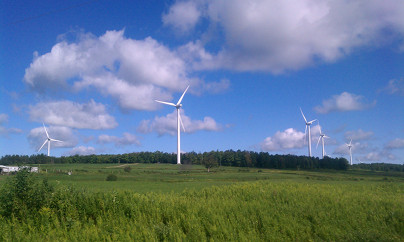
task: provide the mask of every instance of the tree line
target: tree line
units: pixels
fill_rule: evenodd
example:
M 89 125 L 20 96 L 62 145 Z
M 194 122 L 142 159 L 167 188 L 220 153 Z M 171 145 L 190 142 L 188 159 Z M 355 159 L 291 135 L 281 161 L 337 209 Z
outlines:
M 365 163 L 361 163 L 359 164 L 355 164 L 351 167 L 354 169 L 359 169 L 375 171 L 393 171 L 404 172 L 404 164 L 399 164 L 381 163 L 369 163 L 371 164 Z
M 266 152 L 242 151 L 227 150 L 225 151 L 213 151 L 200 153 L 194 152 L 185 153 L 181 155 L 182 164 L 196 164 L 205 165 L 208 169 L 215 166 L 253 167 L 258 168 L 287 169 L 303 169 L 307 170 L 316 169 L 326 169 L 345 170 L 349 167 L 348 162 L 345 158 L 336 158 L 326 157 L 323 159 L 316 157 L 290 155 L 272 155 Z M 153 163 L 167 163 L 176 164 L 176 154 L 157 151 L 153 152 L 138 152 L 123 154 L 88 155 L 82 156 L 78 155 L 57 157 L 49 157 L 43 154 L 33 155 L 29 156 L 25 155 L 6 155 L 0 158 L 0 165 L 23 164 L 38 164 L 61 163 Z

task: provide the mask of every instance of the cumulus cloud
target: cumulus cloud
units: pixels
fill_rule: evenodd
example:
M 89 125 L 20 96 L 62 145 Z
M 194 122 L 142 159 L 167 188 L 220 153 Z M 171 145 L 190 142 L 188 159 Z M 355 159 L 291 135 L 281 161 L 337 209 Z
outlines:
M 180 1 L 182 2 L 177 2 L 173 5 L 169 9 L 168 13 L 162 15 L 163 24 L 171 26 L 183 33 L 187 32 L 194 28 L 200 17 L 201 13 L 198 8 L 197 3 L 192 1 L 186 2 Z
M 191 0 L 187 1 L 179 1 L 173 4 L 168 15 L 162 16 L 165 23 L 189 31 L 201 17 L 208 22 L 208 26 L 203 36 L 205 43 L 210 36 L 212 40 L 217 42 L 217 36 L 225 36 L 217 53 L 212 53 L 212 61 L 201 61 L 201 67 L 210 68 L 225 68 L 243 71 L 260 70 L 278 73 L 290 70 L 297 70 L 312 65 L 319 61 L 332 62 L 345 56 L 361 46 L 377 46 L 393 40 L 398 40 L 397 50 L 403 46 L 404 21 L 402 15 L 404 4 L 401 0 L 395 0 L 387 2 L 358 0 L 350 1 L 335 1 L 305 0 L 301 1 L 283 0 L 266 1 L 256 0 L 247 1 L 241 0 L 230 1 L 222 0 L 215 1 L 203 0 Z M 182 13 L 186 6 L 192 6 L 191 17 Z M 386 35 L 386 29 L 390 33 Z
M 177 132 L 177 116 L 176 111 L 170 113 L 165 116 L 161 117 L 155 117 L 154 120 L 142 120 L 138 128 L 138 132 L 145 133 L 156 132 L 160 135 L 168 134 L 174 136 Z M 222 130 L 222 126 L 216 123 L 214 119 L 210 117 L 206 117 L 202 120 L 191 120 L 191 118 L 185 115 L 184 109 L 180 109 L 180 113 L 183 124 L 185 129 L 187 133 L 191 133 L 202 130 L 209 131 L 218 131 Z
M 288 128 L 282 132 L 281 131 L 277 131 L 272 137 L 267 137 L 261 144 L 261 149 L 264 151 L 278 151 L 282 150 L 289 149 L 301 148 L 305 146 L 305 134 L 292 128 Z
M 393 161 L 397 159 L 397 157 L 393 154 L 386 150 L 381 150 L 383 151 L 374 150 L 376 151 L 372 151 L 364 155 L 358 156 L 355 160 L 360 161 L 358 162 L 367 161 L 376 162 Z
M 373 137 L 374 133 L 370 131 L 366 132 L 361 129 L 353 131 L 346 131 L 344 135 L 346 140 L 348 141 L 352 139 L 352 141 L 367 140 L 371 139 Z
M 376 162 L 380 162 L 393 161 L 397 159 L 395 155 L 391 153 L 391 150 L 385 148 L 381 149 L 380 148 L 376 146 L 376 147 L 366 142 L 353 142 L 352 151 L 353 160 L 359 162 L 369 161 Z M 334 154 L 340 155 L 349 156 L 349 150 L 347 146 L 347 144 L 341 144 L 334 150 Z
M 353 94 L 346 92 L 344 92 L 339 95 L 334 95 L 329 99 L 323 101 L 322 106 L 318 106 L 314 108 L 317 113 L 321 113 L 324 114 L 332 112 L 340 112 L 360 110 L 366 109 L 371 107 L 375 105 L 376 101 L 372 103 L 368 103 L 365 101 L 363 96 Z
M 123 146 L 135 144 L 136 145 L 140 145 L 140 141 L 139 140 L 135 135 L 128 133 L 124 132 L 123 137 L 112 136 L 108 135 L 100 135 L 97 140 L 97 143 L 103 144 L 110 143 L 114 143 L 116 147 L 117 146 Z
M 71 128 L 86 129 L 110 129 L 115 127 L 118 125 L 114 118 L 107 113 L 104 105 L 91 100 L 90 102 L 82 104 L 64 100 L 66 101 L 41 102 L 35 105 L 29 107 L 29 113 L 31 120 L 39 122 L 44 122 L 47 124 L 62 126 L 66 126 Z
M 53 147 L 64 148 L 73 147 L 77 145 L 78 141 L 77 137 L 73 133 L 71 129 L 67 127 L 53 126 L 48 126 L 47 129 L 50 138 L 60 140 L 64 142 L 51 142 L 51 151 Z M 32 129 L 28 134 L 27 138 L 30 144 L 36 151 L 40 148 L 47 138 L 46 134 L 42 126 Z M 47 147 L 43 147 L 41 151 L 46 151 Z
M 227 79 L 223 79 L 218 82 L 203 83 L 201 86 L 203 87 L 201 89 L 207 92 L 212 93 L 220 93 L 226 90 L 230 87 L 230 81 Z
M 123 110 L 154 110 L 159 107 L 153 100 L 158 98 L 171 101 L 173 92 L 181 92 L 189 84 L 196 89 L 205 84 L 202 80 L 192 77 L 185 62 L 176 51 L 172 50 L 150 37 L 140 40 L 136 40 L 124 37 L 124 31 L 108 31 L 98 38 L 90 34 L 82 34 L 77 42 L 71 43 L 64 40 L 52 47 L 51 51 L 42 55 L 36 54 L 34 60 L 25 71 L 24 81 L 32 89 L 39 92 L 47 92 L 61 90 L 66 90 L 79 92 L 88 89 L 95 90 L 114 99 Z
M 88 146 L 90 147 L 82 146 L 77 146 L 79 147 L 74 147 L 73 149 L 66 153 L 65 154 L 69 156 L 78 155 L 84 155 L 82 156 L 96 154 L 96 149 L 94 147 Z
M 373 150 L 369 144 L 367 143 L 352 142 L 352 153 L 363 154 L 371 152 Z M 339 155 L 349 155 L 349 151 L 348 147 L 346 143 L 339 145 L 334 151 L 333 153 Z
M 404 139 L 397 138 L 395 139 L 390 141 L 386 144 L 385 148 L 388 149 L 400 149 L 404 148 Z

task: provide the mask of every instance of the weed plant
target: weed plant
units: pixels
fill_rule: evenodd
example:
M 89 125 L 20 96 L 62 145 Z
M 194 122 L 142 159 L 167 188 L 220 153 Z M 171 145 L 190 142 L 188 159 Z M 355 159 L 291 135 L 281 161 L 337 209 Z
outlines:
M 287 240 L 304 241 L 404 241 L 404 184 L 381 181 L 377 183 L 365 183 L 355 182 L 339 184 L 333 183 L 293 182 L 273 183 L 269 180 L 244 182 L 232 185 L 219 187 L 215 186 L 197 190 L 188 190 L 178 193 L 152 193 L 141 194 L 125 191 L 95 193 L 68 187 L 51 187 L 44 181 L 39 180 L 27 173 L 19 172 L 4 183 L 0 193 L 0 241 L 143 241 L 177 241 L 181 240 L 200 241 L 283 241 Z

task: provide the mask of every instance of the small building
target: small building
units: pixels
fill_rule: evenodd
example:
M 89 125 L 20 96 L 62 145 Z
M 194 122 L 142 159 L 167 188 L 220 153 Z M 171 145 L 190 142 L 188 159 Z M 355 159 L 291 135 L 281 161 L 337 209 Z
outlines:
M 22 169 L 26 168 L 30 170 L 30 172 L 39 172 L 39 171 L 38 167 L 33 167 L 25 166 L 21 167 L 15 166 L 8 166 L 0 165 L 0 173 L 3 174 L 7 174 L 17 172 L 21 169 Z

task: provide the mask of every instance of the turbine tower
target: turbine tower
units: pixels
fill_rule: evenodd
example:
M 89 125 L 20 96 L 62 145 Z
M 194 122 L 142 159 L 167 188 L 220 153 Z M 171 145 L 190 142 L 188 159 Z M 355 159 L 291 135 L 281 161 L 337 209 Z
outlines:
M 322 144 L 322 157 L 324 160 L 324 158 L 326 154 L 324 146 L 324 138 L 330 138 L 323 133 L 322 132 L 320 124 L 319 123 L 320 134 L 317 144 L 317 145 L 316 149 L 318 146 L 321 138 Z
M 300 109 L 301 113 L 304 119 L 306 125 L 305 134 L 306 134 L 307 129 L 308 131 L 308 156 L 311 157 L 311 137 L 310 126 L 314 121 L 315 123 L 316 119 L 313 120 L 308 122 L 303 113 L 301 107 Z
M 352 142 L 352 138 L 349 143 L 350 144 L 346 143 L 346 144 L 349 150 L 350 158 L 350 165 L 352 165 L 352 146 L 353 148 Z
M 50 138 L 46 128 L 43 122 L 43 125 L 47 138 L 43 144 L 39 149 L 38 152 L 42 149 L 45 144 L 48 143 L 48 156 L 50 156 L 50 145 L 51 141 L 62 142 L 64 141 L 62 141 Z
M 183 98 L 189 87 L 189 84 L 188 86 L 185 90 L 177 103 L 177 104 L 155 100 L 157 102 L 168 105 L 173 106 L 177 109 L 177 164 L 181 164 L 180 149 L 180 122 L 185 133 L 185 129 L 181 119 L 180 113 L 180 109 L 182 106 L 181 102 Z

